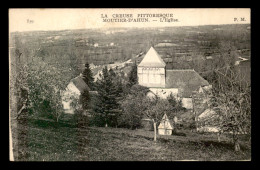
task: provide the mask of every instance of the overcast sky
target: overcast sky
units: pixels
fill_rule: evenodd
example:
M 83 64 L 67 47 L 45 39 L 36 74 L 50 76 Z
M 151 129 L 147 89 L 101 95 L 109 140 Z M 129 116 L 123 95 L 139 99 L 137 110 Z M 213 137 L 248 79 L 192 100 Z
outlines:
M 124 27 L 154 27 L 177 26 L 191 26 L 206 25 L 229 24 L 250 24 L 250 8 L 217 9 L 184 9 L 186 8 L 178 9 L 169 8 L 167 9 L 9 9 L 9 28 L 10 32 L 18 31 L 53 30 L 78 29 L 93 28 Z M 159 22 L 159 19 L 155 22 L 150 20 L 150 22 L 118 22 L 110 23 L 102 21 L 101 14 L 107 14 L 108 18 L 112 18 L 112 14 L 133 14 L 133 18 L 137 18 L 137 14 L 161 14 L 173 14 L 173 18 L 178 19 L 179 22 Z M 234 17 L 238 19 L 237 21 L 234 21 Z M 244 18 L 244 21 L 241 21 L 241 18 Z

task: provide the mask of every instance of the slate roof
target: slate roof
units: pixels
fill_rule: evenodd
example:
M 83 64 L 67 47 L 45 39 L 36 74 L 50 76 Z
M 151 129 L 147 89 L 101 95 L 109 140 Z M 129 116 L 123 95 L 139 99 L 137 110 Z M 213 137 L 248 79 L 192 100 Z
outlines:
M 71 80 L 73 83 L 78 89 L 82 94 L 84 91 L 85 90 L 91 91 L 90 90 L 88 86 L 84 81 L 81 76 L 78 76 L 76 77 Z
M 162 58 L 159 55 L 155 50 L 153 47 L 151 47 L 144 57 L 140 64 L 137 66 L 142 67 L 165 67 L 166 65 Z
M 166 77 L 165 88 L 177 88 L 182 90 L 180 90 L 182 97 L 187 97 L 187 98 L 191 96 L 193 91 L 198 90 L 200 86 L 207 86 L 209 85 L 208 81 L 207 81 L 202 77 L 194 70 L 188 69 L 184 69 L 186 70 L 166 70 Z

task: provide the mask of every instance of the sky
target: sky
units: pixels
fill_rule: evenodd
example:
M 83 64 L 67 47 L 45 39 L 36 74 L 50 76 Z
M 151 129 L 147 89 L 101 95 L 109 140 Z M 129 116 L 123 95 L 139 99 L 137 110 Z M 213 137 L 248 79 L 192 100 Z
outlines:
M 130 27 L 154 27 L 177 26 L 192 26 L 207 25 L 230 24 L 250 24 L 250 8 L 208 8 L 197 9 L 187 8 L 150 8 L 152 9 L 147 8 L 137 9 L 139 8 L 127 9 L 120 8 L 112 9 L 107 8 L 99 9 L 87 9 L 89 8 L 75 9 L 72 8 L 68 9 L 25 9 L 27 8 L 19 9 L 9 9 L 9 32 L 21 31 L 43 31 L 54 30 L 77 29 L 100 28 L 123 27 L 121 28 Z M 167 22 L 153 21 L 154 18 L 149 18 L 149 22 L 103 22 L 101 14 L 109 16 L 107 18 L 113 18 L 113 14 L 132 14 L 134 19 L 139 14 L 172 14 L 174 19 L 178 19 L 178 22 Z M 237 18 L 236 22 L 233 18 Z M 244 21 L 240 19 L 244 17 Z

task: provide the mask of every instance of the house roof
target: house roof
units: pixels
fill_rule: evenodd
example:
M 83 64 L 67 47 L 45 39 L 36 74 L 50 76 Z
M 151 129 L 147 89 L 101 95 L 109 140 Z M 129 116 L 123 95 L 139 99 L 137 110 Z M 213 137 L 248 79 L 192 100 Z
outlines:
M 205 111 L 198 116 L 198 120 L 201 120 L 199 121 L 204 120 L 208 120 L 213 118 L 218 115 L 216 113 L 214 110 L 210 109 L 206 109 Z
M 140 64 L 137 66 L 142 67 L 165 67 L 166 65 L 165 63 L 159 55 L 155 50 L 153 47 L 151 47 L 144 57 Z
M 84 81 L 81 76 L 78 76 L 76 77 L 71 80 L 73 83 L 78 89 L 82 94 L 85 90 L 87 90 L 89 91 L 90 90 L 88 86 Z
M 165 113 L 161 121 L 159 127 L 158 125 L 158 129 L 173 129 L 174 128 L 173 123 L 171 120 L 170 121 Z
M 193 91 L 198 90 L 199 87 L 202 86 L 207 86 L 209 85 L 208 81 L 207 81 L 202 77 L 194 70 L 188 69 L 184 69 L 186 70 L 166 70 L 166 78 L 165 87 L 168 88 L 178 88 L 182 94 L 182 97 L 189 97 L 191 96 Z

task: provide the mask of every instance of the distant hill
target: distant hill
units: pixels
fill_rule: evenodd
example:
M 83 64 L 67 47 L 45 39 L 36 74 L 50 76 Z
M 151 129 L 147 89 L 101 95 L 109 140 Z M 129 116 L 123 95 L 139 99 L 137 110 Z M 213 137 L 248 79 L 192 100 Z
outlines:
M 187 67 L 194 56 L 198 54 L 204 56 L 212 56 L 217 55 L 215 49 L 219 41 L 232 41 L 238 50 L 251 49 L 250 42 L 251 42 L 249 24 L 240 24 L 238 25 L 217 25 L 182 27 L 148 28 L 128 28 L 124 29 L 120 28 L 98 29 L 65 30 L 59 31 L 44 31 L 22 32 L 15 32 L 11 33 L 10 42 L 10 47 L 17 48 L 24 54 L 26 60 L 30 61 L 32 57 L 36 55 L 42 57 L 45 61 L 50 63 L 57 62 L 68 64 L 73 62 L 77 63 L 79 71 L 83 69 L 86 62 L 96 65 L 114 65 L 108 63 L 118 63 L 118 65 L 128 60 L 142 52 L 146 52 L 151 46 L 154 46 L 158 52 L 167 63 L 173 65 L 173 60 L 185 60 Z M 179 66 L 176 62 L 175 65 Z

